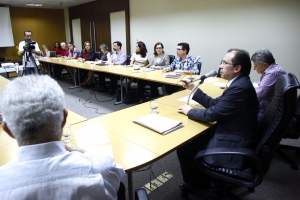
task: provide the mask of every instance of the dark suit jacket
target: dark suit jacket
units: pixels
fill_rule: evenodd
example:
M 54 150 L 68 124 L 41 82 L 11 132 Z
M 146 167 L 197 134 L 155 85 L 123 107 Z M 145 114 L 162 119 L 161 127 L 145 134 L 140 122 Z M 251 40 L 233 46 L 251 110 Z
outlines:
M 248 76 L 246 77 L 238 76 L 232 83 L 223 93 L 220 97 L 214 99 L 208 96 L 199 89 L 197 91 L 192 98 L 207 109 L 191 109 L 187 114 L 190 119 L 206 122 L 212 122 L 217 121 L 215 132 L 205 148 L 232 147 L 241 147 L 252 148 L 256 142 L 257 132 L 257 115 L 259 110 L 259 106 L 255 90 Z M 209 164 L 217 166 L 241 169 L 244 163 L 244 159 L 240 156 L 209 156 L 204 159 Z
M 90 50 L 89 54 L 88 52 L 88 57 L 84 60 L 91 61 L 95 61 L 96 57 L 95 51 L 94 50 Z M 81 53 L 82 59 L 84 55 L 84 50 L 82 50 Z

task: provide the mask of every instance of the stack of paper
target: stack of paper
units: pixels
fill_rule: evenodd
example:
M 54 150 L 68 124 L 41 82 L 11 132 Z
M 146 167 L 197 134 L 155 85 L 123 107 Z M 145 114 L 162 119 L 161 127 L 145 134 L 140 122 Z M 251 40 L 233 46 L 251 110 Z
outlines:
M 165 74 L 165 78 L 180 78 L 181 76 L 181 74 L 176 74 L 178 73 L 170 72 L 172 73 L 167 73 Z
M 157 132 L 163 135 L 167 134 L 180 128 L 184 126 L 180 121 L 178 121 L 160 116 L 156 114 L 150 114 L 143 117 L 133 119 L 134 122 L 144 126 Z

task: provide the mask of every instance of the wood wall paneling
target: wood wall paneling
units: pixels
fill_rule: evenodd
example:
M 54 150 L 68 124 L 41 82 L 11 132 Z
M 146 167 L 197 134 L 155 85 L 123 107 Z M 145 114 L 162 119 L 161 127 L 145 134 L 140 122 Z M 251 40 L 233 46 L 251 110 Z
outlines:
M 126 20 L 126 34 L 127 52 L 130 52 L 130 44 L 129 13 L 129 0 L 100 0 L 87 3 L 81 5 L 68 8 L 69 14 L 70 26 L 72 26 L 72 20 L 81 18 L 81 23 L 82 41 L 86 41 L 85 37 L 90 41 L 89 31 L 89 24 L 83 24 L 87 22 L 90 17 L 91 17 L 95 20 L 97 24 L 96 28 L 97 36 L 97 51 L 100 51 L 99 46 L 100 44 L 104 43 L 108 45 L 110 50 L 112 50 L 111 46 L 110 35 L 110 27 L 109 14 L 112 12 L 116 12 L 125 10 L 126 16 L 125 14 Z M 73 34 L 71 30 L 71 37 L 73 41 Z M 88 29 L 87 31 L 82 29 Z M 72 30 L 72 27 L 69 28 Z
M 104 43 L 108 46 L 111 51 L 111 42 L 110 27 L 110 23 L 109 14 L 104 14 L 102 15 L 98 15 L 98 16 L 82 18 L 80 19 L 81 23 L 81 28 L 82 42 L 88 41 L 92 43 L 92 47 L 94 50 L 95 42 L 96 44 L 96 51 L 100 51 L 100 50 L 99 46 Z M 94 28 L 95 26 L 95 38 L 94 35 Z M 94 26 L 93 25 L 94 22 Z M 96 42 L 95 41 L 96 38 Z
M 40 49 L 42 44 L 49 45 L 53 48 L 54 42 L 59 41 L 65 41 L 65 34 L 64 13 L 62 9 L 44 9 L 16 7 L 11 7 L 10 10 L 12 28 L 15 46 L 18 46 L 20 41 L 24 40 L 24 34 L 23 34 L 25 30 L 31 30 L 33 35 L 32 38 L 33 40 L 38 42 Z M 13 61 L 15 60 L 19 60 L 16 47 L 4 47 L 0 49 L 0 55 L 3 56 L 8 60 L 9 59 Z

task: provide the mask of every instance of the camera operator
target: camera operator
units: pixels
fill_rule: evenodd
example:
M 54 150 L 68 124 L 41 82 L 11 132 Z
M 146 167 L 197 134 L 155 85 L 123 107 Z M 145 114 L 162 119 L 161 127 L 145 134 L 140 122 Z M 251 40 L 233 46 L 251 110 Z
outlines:
M 22 62 L 24 69 L 25 67 L 24 71 L 25 75 L 29 75 L 32 71 L 35 74 L 39 73 L 38 70 L 39 61 L 36 58 L 36 56 L 40 56 L 41 54 L 39 47 L 37 42 L 32 41 L 31 36 L 32 38 L 32 33 L 30 30 L 26 30 L 25 32 L 24 30 L 24 41 L 21 41 L 19 44 L 19 48 L 20 54 L 22 57 Z

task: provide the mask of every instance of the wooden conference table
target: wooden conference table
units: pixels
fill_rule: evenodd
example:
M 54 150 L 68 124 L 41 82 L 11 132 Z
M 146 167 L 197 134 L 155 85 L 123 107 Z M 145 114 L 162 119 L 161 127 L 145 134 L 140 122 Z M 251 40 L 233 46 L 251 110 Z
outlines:
M 77 75 L 80 83 L 80 70 L 89 70 L 97 72 L 103 72 L 118 75 L 120 76 L 120 82 L 122 82 L 122 77 L 128 77 L 145 80 L 149 81 L 156 82 L 163 84 L 176 85 L 180 85 L 178 83 L 179 79 L 165 78 L 164 74 L 161 70 L 157 70 L 149 71 L 149 68 L 141 68 L 137 66 L 129 67 L 126 65 L 103 65 L 105 66 L 96 65 L 91 61 L 87 61 L 83 63 L 78 60 L 74 59 L 69 60 L 65 58 L 59 58 L 61 57 L 53 58 L 49 58 L 46 57 L 39 59 L 39 61 L 53 64 L 62 65 L 74 68 L 75 72 L 75 77 L 77 73 Z M 80 87 L 75 78 L 74 81 L 74 87 L 69 88 L 75 88 Z M 121 102 L 115 102 L 115 105 L 119 104 L 123 102 L 123 95 L 121 95 Z M 191 77 L 195 78 L 199 78 L 199 75 L 192 75 Z M 182 75 L 182 77 L 190 77 L 190 75 Z M 121 94 L 123 94 L 123 87 L 121 87 Z M 135 70 L 136 68 L 140 68 L 140 70 Z M 48 69 L 49 71 L 49 66 Z M 127 83 L 126 86 L 127 88 Z
M 194 121 L 189 119 L 184 115 L 177 112 L 179 106 L 185 103 L 176 99 L 187 96 L 190 92 L 186 91 L 182 91 L 172 95 L 166 96 L 158 99 L 159 105 L 157 110 L 159 115 L 180 121 L 184 124 L 184 127 L 163 136 L 151 130 L 132 122 L 133 118 L 144 116 L 150 113 L 149 103 L 145 103 L 115 112 L 110 114 L 86 121 L 79 117 L 79 121 L 69 119 L 68 123 L 72 124 L 72 132 L 80 129 L 91 128 L 97 129 L 100 125 L 104 130 L 111 141 L 101 146 L 107 146 L 111 148 L 116 163 L 120 164 L 128 174 L 128 182 L 129 198 L 133 200 L 132 175 L 133 171 L 150 164 L 163 157 L 194 138 L 207 131 L 211 127 L 213 123 L 203 123 Z M 17 149 L 17 145 L 16 141 L 11 139 L 5 134 L 0 132 L 0 166 L 15 159 Z M 199 87 L 206 93 L 214 97 L 219 96 L 223 91 L 220 87 L 225 81 L 218 78 L 209 78 Z M 73 139 L 72 144 L 78 144 L 73 134 Z M 6 82 L 0 78 L 1 90 L 2 84 Z M 73 118 L 70 113 L 69 118 Z

